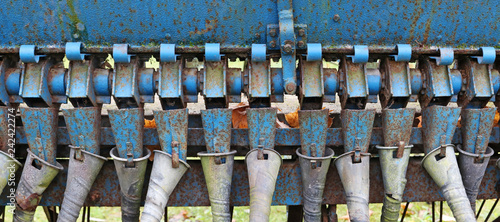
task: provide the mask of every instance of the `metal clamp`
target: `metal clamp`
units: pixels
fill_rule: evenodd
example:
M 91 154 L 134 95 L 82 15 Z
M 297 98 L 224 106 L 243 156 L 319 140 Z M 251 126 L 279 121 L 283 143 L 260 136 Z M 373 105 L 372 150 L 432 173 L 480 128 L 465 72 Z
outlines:
M 179 168 L 179 147 L 180 143 L 177 141 L 172 141 L 171 145 L 172 147 L 172 167 L 175 168 Z
M 396 45 L 397 55 L 390 55 L 393 56 L 396 62 L 409 62 L 411 59 L 412 54 L 412 50 L 411 45 L 407 44 L 398 44 Z
M 452 48 L 439 48 L 440 56 L 438 57 L 429 57 L 436 60 L 436 64 L 439 65 L 444 65 L 444 66 L 453 64 L 454 58 L 454 52 Z
M 175 54 L 175 44 L 161 44 L 160 47 L 160 61 L 163 62 L 176 62 L 177 56 L 180 56 Z
M 322 47 L 321 43 L 307 43 L 307 50 L 306 61 L 321 61 L 322 59 Z
M 83 46 L 81 42 L 67 42 L 65 48 L 66 58 L 71 61 L 82 61 L 84 60 L 86 55 L 89 55 L 87 54 L 83 54 L 82 55 L 81 50 Z
M 126 157 L 127 155 L 127 161 L 125 165 L 128 168 L 134 168 L 135 166 L 135 164 L 133 160 L 134 159 L 133 150 L 133 146 L 131 142 L 127 142 L 126 145 L 127 152 Z
M 205 46 L 205 61 L 213 62 L 217 62 L 221 61 L 221 57 L 224 56 L 220 54 L 220 44 L 218 43 L 206 43 Z
M 369 53 L 368 46 L 362 45 L 358 45 L 354 46 L 354 55 L 348 55 L 346 56 L 352 58 L 352 62 L 355 63 L 364 63 L 368 62 L 369 57 Z
M 35 55 L 36 47 L 35 45 L 21 45 L 20 49 L 19 50 L 19 55 L 22 62 L 27 63 L 38 63 L 41 57 L 43 57 L 46 55 Z
M 480 50 L 482 54 L 482 56 L 472 56 L 472 58 L 476 58 L 479 64 L 492 64 L 495 62 L 496 58 L 496 52 L 494 47 L 481 47 Z
M 113 58 L 115 63 L 130 63 L 131 58 L 133 55 L 128 54 L 128 44 L 114 44 L 113 47 Z
M 251 58 L 253 62 L 265 62 L 266 60 L 266 52 L 267 48 L 265 44 L 252 44 L 251 51 Z

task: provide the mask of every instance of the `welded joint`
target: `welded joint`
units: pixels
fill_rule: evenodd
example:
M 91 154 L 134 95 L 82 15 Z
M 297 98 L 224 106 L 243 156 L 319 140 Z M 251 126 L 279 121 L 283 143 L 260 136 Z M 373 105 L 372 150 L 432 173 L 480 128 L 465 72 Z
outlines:
M 397 55 L 390 55 L 395 58 L 393 59 L 397 62 L 408 62 L 411 60 L 412 52 L 412 48 L 410 44 L 397 44 L 395 48 L 396 48 L 397 52 Z
M 480 51 L 482 54 L 482 56 L 472 56 L 472 58 L 476 58 L 479 64 L 492 64 L 495 62 L 496 58 L 496 51 L 494 47 L 482 47 L 481 46 Z
M 177 58 L 179 55 L 175 54 L 175 44 L 161 44 L 160 47 L 160 61 L 163 62 L 176 62 Z
M 115 63 L 130 63 L 132 55 L 130 54 L 128 54 L 128 44 L 114 44 L 113 47 L 113 58 Z
M 80 42 L 67 42 L 65 48 L 65 50 L 66 58 L 71 61 L 81 61 L 85 60 L 85 56 L 89 55 L 87 54 L 83 54 L 81 53 L 81 49 L 84 48 L 83 44 Z
M 364 45 L 356 45 L 352 48 L 354 48 L 354 55 L 348 55 L 346 56 L 352 58 L 352 62 L 355 63 L 364 63 L 368 62 L 369 57 L 369 53 L 368 46 Z
M 35 55 L 36 47 L 35 45 L 21 45 L 19 51 L 19 56 L 22 62 L 27 63 L 38 63 L 41 57 L 43 57 L 46 55 Z
M 439 65 L 450 65 L 453 63 L 454 59 L 454 50 L 451 48 L 439 48 L 439 57 L 429 57 L 432 59 L 436 60 L 436 64 Z
M 212 62 L 217 62 L 221 61 L 221 57 L 224 56 L 220 54 L 220 43 L 206 43 L 205 46 L 205 61 Z

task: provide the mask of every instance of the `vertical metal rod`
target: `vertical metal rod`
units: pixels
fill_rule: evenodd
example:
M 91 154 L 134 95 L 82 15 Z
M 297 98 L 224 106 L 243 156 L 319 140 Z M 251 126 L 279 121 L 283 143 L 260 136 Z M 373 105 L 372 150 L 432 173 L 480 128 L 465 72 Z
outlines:
M 401 222 L 403 222 L 408 208 L 409 207 L 409 203 L 411 202 L 407 202 L 404 209 L 401 220 Z
M 485 222 L 487 222 L 492 214 L 498 202 L 499 202 L 500 198 L 497 198 L 492 207 L 490 211 L 485 219 Z
M 336 210 L 337 209 L 335 204 L 329 204 L 328 206 L 329 222 L 338 222 L 338 216 Z
M 484 205 L 485 205 L 486 199 L 483 199 L 483 200 L 476 214 L 476 218 L 478 218 L 481 212 Z
M 165 209 L 164 217 L 164 221 L 167 222 L 168 220 L 168 206 L 166 206 Z
M 435 222 L 435 202 L 432 202 L 432 222 Z
M 90 215 L 91 207 L 90 206 L 86 207 L 88 208 L 87 211 L 87 222 L 90 222 Z
M 85 222 L 85 218 L 87 207 L 83 207 L 82 221 L 83 222 Z
M 440 217 L 439 215 L 440 222 L 444 221 L 442 220 L 443 216 L 443 201 L 440 201 Z

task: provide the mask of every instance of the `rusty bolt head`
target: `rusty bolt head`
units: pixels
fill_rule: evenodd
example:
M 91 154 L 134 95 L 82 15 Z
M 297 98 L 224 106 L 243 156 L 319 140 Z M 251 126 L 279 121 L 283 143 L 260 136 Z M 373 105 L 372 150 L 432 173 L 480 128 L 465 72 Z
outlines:
M 270 46 L 271 48 L 275 48 L 276 46 L 276 41 L 272 40 L 271 42 L 270 40 Z
M 287 84 L 286 87 L 286 91 L 290 93 L 291 92 L 295 91 L 296 88 L 296 84 L 291 82 Z
M 305 45 L 304 41 L 298 41 L 297 46 L 300 48 L 304 47 Z
M 283 51 L 287 53 L 291 53 L 292 51 L 292 45 L 290 44 L 285 44 L 283 47 Z
M 298 34 L 300 37 L 304 37 L 305 35 L 305 30 L 303 29 L 299 29 Z
M 340 20 L 340 16 L 337 14 L 335 14 L 333 18 L 334 21 L 337 22 Z
M 276 37 L 276 33 L 277 35 L 276 30 L 277 29 L 270 29 L 269 31 L 269 35 L 272 37 Z
M 260 33 L 256 33 L 255 36 L 256 39 L 259 39 L 260 37 Z
M 165 36 L 166 39 L 169 40 L 171 39 L 171 35 L 168 33 L 166 33 Z

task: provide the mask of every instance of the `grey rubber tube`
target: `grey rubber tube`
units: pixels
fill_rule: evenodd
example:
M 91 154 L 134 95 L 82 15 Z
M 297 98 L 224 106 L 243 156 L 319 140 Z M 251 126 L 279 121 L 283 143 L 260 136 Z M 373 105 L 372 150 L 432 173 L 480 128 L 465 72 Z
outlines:
M 463 184 L 461 175 L 456 158 L 454 150 L 454 146 L 450 144 L 451 145 L 445 145 L 445 156 L 440 156 L 441 150 L 441 146 L 429 152 L 422 161 L 422 165 L 424 168 L 439 187 L 453 214 L 457 222 L 465 222 L 476 221 L 475 214 L 472 209 Z
M 42 197 L 43 193 L 59 172 L 63 169 L 62 165 L 56 162 L 55 166 L 38 157 L 28 149 L 28 153 L 19 184 L 16 191 L 16 207 L 13 221 L 18 222 L 28 222 L 33 221 L 33 217 L 36 209 Z M 37 163 L 34 163 L 35 159 Z
M 321 221 L 321 206 L 323 199 L 323 193 L 325 185 L 327 172 L 328 172 L 332 158 L 334 154 L 333 150 L 328 147 L 325 151 L 325 157 L 313 157 L 302 155 L 300 148 L 295 151 L 299 158 L 299 163 L 301 168 L 301 172 L 303 196 L 303 205 L 304 213 L 303 217 L 305 222 L 312 222 Z
M 64 197 L 58 217 L 58 222 L 73 222 L 77 220 L 79 216 L 82 207 L 92 186 L 104 163 L 107 159 L 101 156 L 82 150 L 78 147 L 70 146 L 71 150 L 70 151 L 66 188 L 64 193 Z M 77 160 L 75 157 L 75 152 L 81 152 L 82 158 Z
M 201 162 L 210 200 L 212 212 L 212 218 L 214 222 L 231 222 L 230 201 L 231 188 L 234 160 L 235 151 L 231 151 L 224 153 L 213 153 L 201 152 L 197 154 L 201 158 Z
M 171 194 L 184 174 L 191 166 L 182 160 L 179 160 L 179 168 L 172 168 L 172 156 L 166 152 L 155 150 L 155 155 L 148 188 L 143 212 L 141 218 L 141 222 L 159 222 L 163 218 L 164 212 Z
M 250 192 L 250 211 L 249 220 L 252 222 L 262 222 L 269 221 L 272 200 L 280 167 L 282 163 L 281 155 L 276 151 L 272 149 L 262 149 L 263 155 L 265 159 L 258 159 L 258 155 L 259 149 L 253 149 L 247 153 L 245 160 L 247 166 Z
M 141 197 L 142 193 L 148 159 L 151 154 L 150 150 L 143 148 L 143 153 L 147 154 L 140 158 L 132 159 L 134 166 L 132 167 L 127 167 L 127 159 L 118 157 L 118 153 L 116 147 L 110 151 L 111 158 L 113 158 L 119 181 L 120 185 L 121 207 L 122 221 L 127 222 L 134 222 L 139 221 Z
M 355 155 L 355 151 L 351 151 L 343 154 L 336 158 L 334 163 L 337 169 L 344 189 L 349 215 L 350 221 L 355 222 L 369 222 L 369 189 L 370 153 L 360 153 L 361 162 L 357 163 L 353 163 L 353 156 Z
M 394 152 L 398 151 L 399 147 L 391 147 L 377 146 L 382 174 L 384 186 L 384 192 L 385 192 L 382 210 L 381 221 L 386 222 L 398 222 L 403 193 L 407 182 L 406 177 L 407 166 L 408 166 L 412 146 L 405 146 L 404 148 L 403 155 L 399 158 L 395 157 Z

